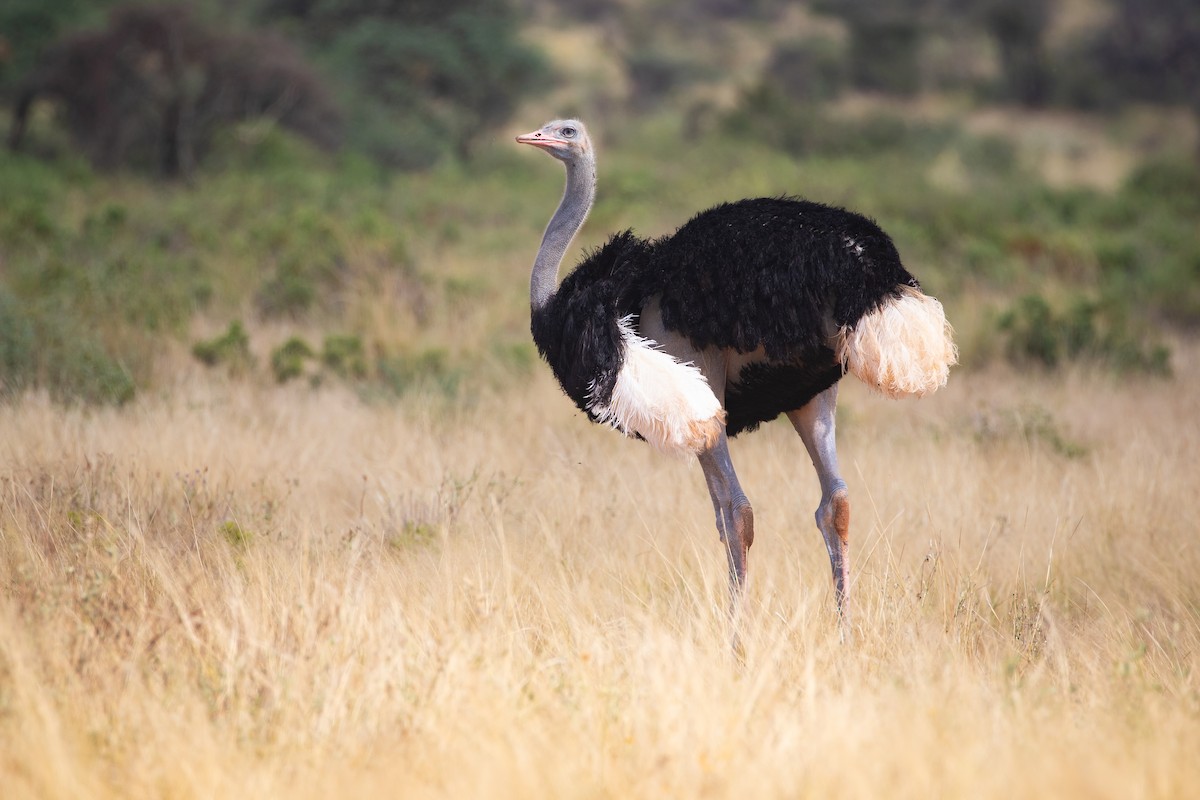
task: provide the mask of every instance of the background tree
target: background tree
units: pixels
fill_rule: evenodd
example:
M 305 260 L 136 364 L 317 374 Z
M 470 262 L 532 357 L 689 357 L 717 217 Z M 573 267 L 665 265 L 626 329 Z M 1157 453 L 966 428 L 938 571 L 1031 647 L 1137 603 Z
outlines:
M 55 44 L 17 86 L 10 145 L 20 147 L 33 103 L 43 97 L 59 101 L 66 124 L 78 146 L 100 167 L 159 165 L 165 174 L 187 173 L 208 148 L 220 128 L 238 120 L 268 116 L 323 147 L 334 148 L 340 140 L 340 115 L 323 83 L 295 48 L 274 34 L 219 32 L 197 21 L 184 5 L 124 6 L 113 11 L 107 28 L 68 36 Z
M 983 6 L 981 14 L 983 25 L 997 43 L 1001 65 L 1001 85 L 1003 97 L 1031 107 L 1041 106 L 1047 102 L 1050 86 L 1044 40 L 1052 9 L 1050 5 L 1038 0 L 993 0 Z
M 1200 123 L 1200 5 L 1190 0 L 1114 0 L 1112 17 L 1095 35 L 1084 52 L 1096 74 L 1088 83 L 1100 105 L 1114 107 L 1121 104 L 1143 102 L 1186 105 Z M 1196 152 L 1200 156 L 1200 141 Z
M 840 45 L 830 39 L 818 37 L 810 37 L 803 39 L 784 42 L 775 48 L 767 62 L 763 78 L 764 82 L 780 91 L 791 100 L 798 103 L 815 103 L 835 99 L 843 92 L 847 79 L 847 67 L 845 55 Z
M 813 4 L 818 11 L 843 19 L 849 30 L 849 70 L 852 84 L 861 89 L 905 96 L 915 94 L 920 88 L 919 54 L 924 31 L 928 24 L 932 0 L 819 0 Z
M 312 0 L 267 0 L 258 17 L 264 22 L 281 25 L 311 45 L 332 74 L 347 88 L 347 105 L 353 142 L 393 165 L 415 167 L 428 165 L 448 147 L 461 156 L 466 156 L 481 136 L 511 115 L 520 99 L 545 76 L 546 68 L 540 54 L 520 41 L 517 17 L 503 0 L 347 0 L 338 4 Z
M 48 46 L 66 32 L 85 26 L 98 24 L 103 21 L 106 11 L 112 4 L 109 0 L 5 0 L 0 6 L 0 96 L 10 99 L 15 89 L 15 84 L 30 71 L 43 55 Z
M 539 53 L 520 41 L 517 19 L 504 0 L 349 0 L 334 3 L 317 0 L 261 0 L 229 9 L 216 0 L 120 7 L 102 28 L 106 0 L 14 0 L 0 11 L 0 101 L 6 96 L 14 109 L 11 143 L 22 142 L 31 105 L 42 98 L 55 100 L 75 140 L 96 164 L 157 164 L 170 173 L 188 170 L 210 145 L 217 130 L 235 120 L 267 115 L 326 148 L 337 144 L 347 129 L 354 147 L 394 167 L 426 167 L 449 151 L 465 157 L 486 131 L 507 119 L 525 93 L 547 73 Z

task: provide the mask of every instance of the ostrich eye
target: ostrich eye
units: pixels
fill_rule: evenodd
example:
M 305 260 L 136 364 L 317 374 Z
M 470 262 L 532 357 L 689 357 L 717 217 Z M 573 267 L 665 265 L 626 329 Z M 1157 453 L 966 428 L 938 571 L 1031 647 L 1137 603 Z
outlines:
M 576 134 L 576 130 L 572 127 L 564 127 L 561 131 L 562 135 L 567 138 L 573 138 Z

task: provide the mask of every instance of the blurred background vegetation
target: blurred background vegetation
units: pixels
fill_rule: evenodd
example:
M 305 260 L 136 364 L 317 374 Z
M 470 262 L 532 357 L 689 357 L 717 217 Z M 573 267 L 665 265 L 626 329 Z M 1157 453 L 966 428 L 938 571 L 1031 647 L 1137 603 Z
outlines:
M 668 232 L 704 206 L 735 197 L 789 193 L 864 211 L 892 233 L 907 264 L 949 307 L 968 369 L 1001 359 L 1043 370 L 1080 360 L 1119 372 L 1169 377 L 1172 343 L 1195 335 L 1200 316 L 1200 6 L 1190 0 L 812 0 L 698 0 L 684 5 L 657 0 L 210 0 L 132 4 L 110 0 L 7 0 L 0 9 L 0 126 L 9 141 L 0 156 L 0 396 L 40 389 L 63 401 L 117 403 L 166 387 L 181 370 L 301 386 L 343 380 L 380 399 L 418 390 L 463 398 L 479 382 L 505 382 L 535 366 L 527 329 L 526 270 L 561 188 L 561 174 L 545 159 L 517 149 L 511 137 L 556 116 L 581 115 L 601 141 L 600 198 L 581 242 L 590 247 L 624 226 L 649 236 Z

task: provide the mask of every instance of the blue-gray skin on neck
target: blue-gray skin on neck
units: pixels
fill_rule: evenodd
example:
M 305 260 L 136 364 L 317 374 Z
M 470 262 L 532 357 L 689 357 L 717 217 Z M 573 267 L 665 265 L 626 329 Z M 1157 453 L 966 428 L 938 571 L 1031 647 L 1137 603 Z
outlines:
M 559 268 L 568 247 L 585 220 L 594 200 L 596 179 L 595 160 L 589 152 L 574 160 L 564 161 L 567 175 L 563 198 L 547 227 L 531 273 L 530 296 L 532 309 L 537 310 L 545 306 L 555 292 Z

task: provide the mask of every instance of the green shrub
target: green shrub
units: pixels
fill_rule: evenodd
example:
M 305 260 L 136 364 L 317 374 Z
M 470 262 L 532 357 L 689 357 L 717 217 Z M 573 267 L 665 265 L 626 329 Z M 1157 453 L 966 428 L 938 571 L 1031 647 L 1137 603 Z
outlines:
M 289 259 L 279 266 L 275 274 L 262 285 L 256 297 L 257 305 L 262 314 L 268 317 L 297 316 L 312 308 L 318 294 L 318 289 L 310 271 L 301 261 Z
M 869 158 L 882 154 L 899 152 L 930 155 L 939 151 L 954 139 L 956 132 L 951 125 L 913 122 L 893 113 L 876 112 L 859 119 L 843 119 L 833 116 L 816 104 L 791 102 L 776 85 L 767 82 L 744 93 L 737 107 L 723 119 L 725 133 L 741 138 L 750 137 L 799 157 L 816 156 Z M 762 124 L 764 119 L 772 120 L 769 125 Z
M 1026 404 L 1018 408 L 986 410 L 975 417 L 973 423 L 975 440 L 985 444 L 1013 439 L 1017 439 L 1030 444 L 1040 442 L 1048 446 L 1055 452 L 1067 458 L 1078 458 L 1087 454 L 1089 449 L 1086 445 L 1070 437 L 1062 431 L 1062 427 L 1049 411 L 1035 404 Z
M 502 2 L 438 2 L 418 0 L 374 7 L 369 4 L 305 3 L 275 4 L 274 10 L 281 18 L 292 17 L 297 29 L 316 46 L 345 89 L 342 96 L 351 121 L 347 135 L 351 143 L 395 167 L 427 167 L 444 154 L 468 155 L 476 143 L 511 115 L 526 92 L 542 83 L 548 69 L 540 53 L 521 42 L 517 16 Z
M 1128 236 L 1129 235 L 1106 235 L 1098 237 L 1094 246 L 1095 255 L 1102 274 L 1110 278 L 1118 276 L 1134 276 L 1140 271 L 1141 263 L 1139 243 Z
M 1017 364 L 1039 364 L 1052 369 L 1065 362 L 1086 359 L 1102 363 L 1119 372 L 1139 372 L 1166 376 L 1170 374 L 1170 350 L 1130 323 L 1127 310 L 1117 301 L 1102 302 L 1083 297 L 1075 297 L 1065 310 L 1057 311 L 1039 294 L 1028 294 L 1016 300 L 998 320 L 999 330 L 1005 338 L 1005 351 L 1010 361 Z
M 1157 304 L 1164 317 L 1183 326 L 1194 329 L 1200 322 L 1200 241 L 1193 239 L 1188 246 L 1173 250 L 1162 257 L 1155 275 L 1150 277 L 1150 289 L 1158 299 Z
M 964 137 L 959 146 L 964 165 L 973 172 L 982 171 L 995 174 L 1006 175 L 1014 171 L 1017 165 L 1017 149 L 1011 140 L 998 136 L 987 135 L 975 137 Z
M 0 396 L 17 393 L 33 380 L 35 367 L 34 328 L 28 316 L 17 300 L 4 286 L 0 285 Z
M 249 347 L 249 337 L 240 321 L 234 320 L 224 333 L 211 339 L 196 342 L 192 349 L 193 356 L 208 366 L 226 365 L 234 372 L 243 372 L 252 365 L 253 359 Z
M 625 57 L 625 64 L 631 87 L 631 100 L 635 108 L 642 110 L 653 108 L 662 103 L 666 98 L 692 82 L 704 76 L 707 70 L 699 62 L 665 53 L 657 48 L 638 49 Z
M 0 237 L 11 246 L 46 244 L 54 242 L 62 233 L 45 201 L 36 201 L 26 198 L 16 197 L 6 213 L 0 219 Z
M 122 358 L 113 354 L 97 335 L 68 308 L 42 302 L 21 304 L 13 293 L 0 285 L 0 395 L 13 394 L 28 388 L 44 387 L 56 401 L 68 403 L 107 404 L 122 405 L 135 396 L 135 381 Z
M 919 48 L 922 31 L 915 21 L 901 17 L 890 18 L 867 14 L 850 20 L 851 33 L 849 61 L 853 83 L 859 88 L 904 96 L 915 94 L 920 87 Z
M 249 547 L 255 539 L 255 535 L 253 531 L 240 525 L 238 522 L 230 520 L 222 523 L 218 526 L 218 530 L 227 543 L 236 550 L 242 551 Z
M 1152 159 L 1142 164 L 1131 173 L 1122 187 L 1121 193 L 1143 203 L 1171 207 L 1176 213 L 1194 215 L 1200 214 L 1200 161 L 1166 158 L 1162 159 Z
M 366 99 L 362 99 L 352 105 L 350 127 L 351 135 L 356 146 L 370 155 L 373 164 L 381 163 L 389 167 L 410 171 L 429 169 L 448 153 L 449 149 L 443 131 L 437 125 L 435 120 L 422 116 L 408 116 L 395 113 L 392 109 L 379 106 Z
M 1134 171 L 1116 195 L 1103 199 L 1085 221 L 1096 228 L 1094 250 L 1105 294 L 1122 294 L 1129 302 L 1138 304 L 1138 315 L 1144 318 L 1161 317 L 1190 328 L 1200 324 L 1200 238 L 1196 234 L 1197 221 L 1200 217 L 1200 165 L 1173 159 L 1147 161 Z
M 362 342 L 358 337 L 350 335 L 333 335 L 325 337 L 321 359 L 323 364 L 339 376 L 345 379 L 360 380 L 367 377 L 368 369 Z
M 814 103 L 827 101 L 840 96 L 847 82 L 848 70 L 846 54 L 840 45 L 827 38 L 811 37 L 802 40 L 785 42 L 776 48 L 769 59 L 763 78 L 764 82 L 777 88 L 792 101 L 800 103 Z
M 64 402 L 81 402 L 87 404 L 123 405 L 134 397 L 136 389 L 133 377 L 121 362 L 115 358 L 98 342 L 80 334 L 75 338 L 50 345 L 51 351 L 43 368 L 46 372 L 48 388 L 55 399 Z
M 503 370 L 510 374 L 517 375 L 527 375 L 534 370 L 539 359 L 535 346 L 530 342 L 525 341 L 513 342 L 502 342 L 498 341 L 493 343 L 490 349 L 493 358 Z
M 255 231 L 253 245 L 267 251 L 276 263 L 275 273 L 262 284 L 256 296 L 257 306 L 263 315 L 269 317 L 297 317 L 318 307 L 318 298 L 335 296 L 340 285 L 346 260 L 342 238 L 330 215 L 316 203 L 305 203 L 269 218 L 263 226 Z M 329 309 L 331 302 L 323 305 Z
M 1009 359 L 1015 362 L 1033 361 L 1052 368 L 1059 364 L 1062 354 L 1061 342 L 1051 307 L 1040 295 L 1026 295 L 1018 300 L 999 320 L 999 329 L 1008 336 L 1006 351 Z
M 393 355 L 381 357 L 377 364 L 380 383 L 393 394 L 402 395 L 417 388 L 431 388 L 448 397 L 454 396 L 457 392 L 462 376 L 461 371 L 450 366 L 447 352 L 436 347 L 413 355 Z
M 277 381 L 282 383 L 300 376 L 304 373 L 306 361 L 314 357 L 315 353 L 309 345 L 302 339 L 298 337 L 292 337 L 279 347 L 274 350 L 271 355 L 271 367 Z

